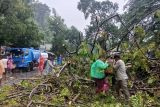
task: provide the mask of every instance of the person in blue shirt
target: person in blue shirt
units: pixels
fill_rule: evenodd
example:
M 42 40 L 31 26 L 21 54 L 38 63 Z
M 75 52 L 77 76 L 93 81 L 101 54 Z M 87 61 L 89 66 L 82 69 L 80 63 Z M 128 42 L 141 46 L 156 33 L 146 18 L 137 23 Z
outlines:
M 57 58 L 57 63 L 58 65 L 62 65 L 62 55 L 59 55 Z

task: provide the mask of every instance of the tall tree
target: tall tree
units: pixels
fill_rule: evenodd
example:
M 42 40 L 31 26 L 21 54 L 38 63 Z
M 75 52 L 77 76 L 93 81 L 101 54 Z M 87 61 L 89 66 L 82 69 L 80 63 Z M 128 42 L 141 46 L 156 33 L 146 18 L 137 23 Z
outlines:
M 59 55 L 60 54 L 65 54 L 67 52 L 64 46 L 64 45 L 68 47 L 67 48 L 71 51 L 76 49 L 74 48 L 77 48 L 77 45 L 80 45 L 80 39 L 83 39 L 81 38 L 80 37 L 80 33 L 76 27 L 72 26 L 70 27 L 72 28 L 68 28 L 64 22 L 64 18 L 63 20 L 60 16 L 57 16 L 57 12 L 56 14 L 54 10 L 54 16 L 51 16 L 49 19 L 49 30 L 52 35 L 52 50 L 55 54 Z
M 48 21 L 50 14 L 51 10 L 50 9 L 46 4 L 41 4 L 43 3 L 36 1 L 38 2 L 34 2 L 32 5 L 34 15 L 35 19 L 40 27 L 44 29 L 46 29 L 47 26 L 48 28 Z
M 51 18 L 50 16 L 49 23 L 49 28 L 52 33 L 53 37 L 52 42 L 52 51 L 56 54 L 58 55 L 61 54 L 65 53 L 65 51 L 63 47 L 63 45 L 65 41 L 64 42 L 65 38 L 65 35 L 67 30 L 67 26 L 64 24 L 64 20 L 59 16 L 52 16 Z
M 140 22 L 141 21 L 143 21 L 143 19 L 146 19 L 146 23 L 148 21 L 149 23 L 150 19 L 150 18 L 152 14 L 152 13 L 159 9 L 160 9 L 160 1 L 158 0 L 129 0 L 127 4 L 125 6 L 126 11 L 125 16 L 125 18 L 124 18 L 126 22 L 128 22 L 127 26 L 130 26 Z
M 91 0 L 80 0 L 79 4 L 78 2 L 78 6 L 77 8 L 82 12 L 83 12 L 86 19 L 90 16 L 91 20 L 90 24 L 86 30 L 86 34 L 87 38 L 91 43 L 95 43 L 94 40 L 98 38 L 95 38 L 98 33 L 98 32 L 102 31 L 107 32 L 108 36 L 118 38 L 119 36 L 118 32 L 118 28 L 115 24 L 116 20 L 114 19 L 110 19 L 112 20 L 108 21 L 101 26 L 99 26 L 99 24 L 108 18 L 116 14 L 117 14 L 118 6 L 118 4 L 117 3 L 113 3 L 108 0 L 100 2 L 99 1 Z M 107 41 L 102 41 L 105 42 Z M 104 40 L 106 40 L 105 38 Z M 104 47 L 103 45 L 102 47 Z M 115 33 L 116 32 L 118 33 Z M 116 43 L 116 40 L 115 41 Z
M 128 29 L 132 31 L 134 28 L 134 26 L 138 25 L 142 26 L 142 27 L 146 32 L 145 39 L 144 37 L 144 42 L 140 42 L 144 44 L 148 41 L 148 42 L 155 41 L 157 45 L 160 44 L 155 40 L 159 40 L 158 35 L 159 29 L 157 29 L 159 25 L 159 11 L 157 10 L 160 10 L 160 1 L 158 0 L 129 0 L 127 4 L 125 5 L 126 11 L 124 15 L 123 14 L 124 18 L 124 22 L 125 21 L 128 28 Z M 136 37 L 136 32 L 135 35 Z
M 1 34 L 0 38 L 3 39 L 3 43 L 0 44 L 11 44 L 17 47 L 23 47 L 38 46 L 41 38 L 39 34 L 39 31 L 37 25 L 34 23 L 32 10 L 30 6 L 31 1 L 21 0 L 1 0 L 0 11 L 1 14 L 0 19 L 0 29 L 1 27 L 0 34 Z
M 37 1 L 33 3 L 32 2 L 32 7 L 34 15 L 34 18 L 40 30 L 40 31 L 43 35 L 43 41 L 42 39 L 43 43 L 51 43 L 52 39 L 51 40 L 52 36 L 51 33 L 48 27 L 49 27 L 49 23 L 48 22 L 50 15 L 51 11 L 49 7 L 45 4 L 42 3 L 38 1 Z

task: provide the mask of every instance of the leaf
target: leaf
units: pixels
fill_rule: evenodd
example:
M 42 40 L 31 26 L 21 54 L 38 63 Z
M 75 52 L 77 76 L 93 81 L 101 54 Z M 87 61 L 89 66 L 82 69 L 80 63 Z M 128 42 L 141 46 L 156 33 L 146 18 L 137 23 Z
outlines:
M 62 96 L 69 96 L 70 94 L 70 90 L 69 92 L 68 88 L 64 88 L 63 90 L 62 88 L 61 95 Z
M 149 79 L 147 83 L 150 84 L 152 84 L 154 81 L 154 79 L 150 78 Z

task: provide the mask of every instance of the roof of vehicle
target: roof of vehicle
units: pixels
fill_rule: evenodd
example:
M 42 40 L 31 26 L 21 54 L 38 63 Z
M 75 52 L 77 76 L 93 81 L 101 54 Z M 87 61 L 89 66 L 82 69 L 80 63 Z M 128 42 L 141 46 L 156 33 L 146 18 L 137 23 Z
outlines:
M 24 50 L 31 49 L 35 49 L 33 48 L 7 48 L 6 50 L 10 51 L 13 50 Z

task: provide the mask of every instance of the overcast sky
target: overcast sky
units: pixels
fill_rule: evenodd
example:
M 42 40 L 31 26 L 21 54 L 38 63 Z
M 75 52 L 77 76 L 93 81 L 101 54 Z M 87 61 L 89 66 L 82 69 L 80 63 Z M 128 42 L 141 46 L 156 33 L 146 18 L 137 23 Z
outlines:
M 68 27 L 72 26 L 73 24 L 76 28 L 77 26 L 77 29 L 83 32 L 84 32 L 84 28 L 85 28 L 88 23 L 89 25 L 89 20 L 85 20 L 84 17 L 83 13 L 78 10 L 77 7 L 77 3 L 81 0 L 39 0 L 40 2 L 45 3 L 51 8 L 55 8 L 58 14 L 65 20 L 65 25 L 66 23 Z M 123 6 L 126 2 L 128 0 L 109 0 L 113 2 L 117 2 L 119 5 L 119 12 L 122 13 L 123 11 Z M 100 1 L 104 1 L 102 0 L 97 0 Z

